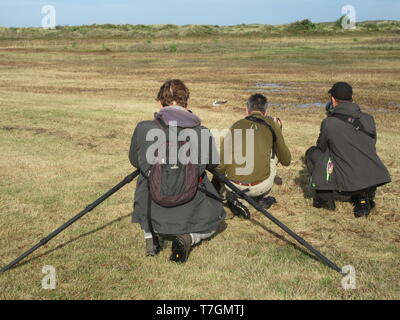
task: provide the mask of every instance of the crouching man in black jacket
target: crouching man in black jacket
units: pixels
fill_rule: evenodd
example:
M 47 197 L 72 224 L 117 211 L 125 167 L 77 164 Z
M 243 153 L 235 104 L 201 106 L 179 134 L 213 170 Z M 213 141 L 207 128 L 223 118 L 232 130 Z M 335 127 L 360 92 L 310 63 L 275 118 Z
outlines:
M 359 106 L 352 101 L 353 89 L 348 83 L 340 82 L 335 84 L 329 92 L 331 100 L 330 108 L 327 108 L 328 117 L 322 121 L 320 133 L 316 147 L 312 147 L 306 151 L 306 161 L 307 167 L 312 177 L 312 186 L 317 190 L 313 203 L 313 207 L 335 210 L 335 195 L 347 196 L 354 206 L 354 213 L 356 217 L 367 216 L 375 206 L 374 198 L 377 187 L 390 182 L 390 174 L 378 156 L 376 150 L 377 137 L 375 123 L 373 117 L 361 111 Z

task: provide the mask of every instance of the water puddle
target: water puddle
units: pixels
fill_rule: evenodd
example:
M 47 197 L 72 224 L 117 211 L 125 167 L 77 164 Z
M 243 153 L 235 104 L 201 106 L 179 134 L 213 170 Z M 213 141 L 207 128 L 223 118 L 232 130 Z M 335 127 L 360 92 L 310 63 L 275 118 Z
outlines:
M 326 103 L 318 102 L 313 103 L 299 104 L 293 105 L 297 108 L 304 108 L 321 107 L 325 107 L 326 105 Z
M 370 114 L 377 113 L 389 113 L 393 111 L 387 109 L 381 108 L 371 108 L 366 111 L 372 113 Z
M 273 92 L 289 92 L 295 89 L 295 88 L 287 86 L 277 83 L 257 82 L 253 88 L 247 90 L 247 92 L 270 93 Z
M 391 107 L 400 108 L 400 104 L 393 101 L 392 101 L 388 103 L 388 107 Z
M 284 85 L 276 83 L 268 83 L 262 82 L 258 82 L 254 85 L 257 87 L 263 87 L 282 88 L 286 87 Z

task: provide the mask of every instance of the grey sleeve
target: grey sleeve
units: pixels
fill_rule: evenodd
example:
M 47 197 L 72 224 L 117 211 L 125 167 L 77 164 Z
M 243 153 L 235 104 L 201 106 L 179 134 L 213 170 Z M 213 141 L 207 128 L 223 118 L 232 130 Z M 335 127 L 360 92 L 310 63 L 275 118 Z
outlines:
M 131 163 L 135 168 L 139 168 L 139 152 L 138 133 L 138 127 L 136 127 L 132 136 L 130 148 L 129 153 L 129 159 Z
M 377 135 L 376 124 L 374 119 L 372 116 L 373 131 L 374 136 L 375 136 L 374 142 L 376 145 L 377 141 Z

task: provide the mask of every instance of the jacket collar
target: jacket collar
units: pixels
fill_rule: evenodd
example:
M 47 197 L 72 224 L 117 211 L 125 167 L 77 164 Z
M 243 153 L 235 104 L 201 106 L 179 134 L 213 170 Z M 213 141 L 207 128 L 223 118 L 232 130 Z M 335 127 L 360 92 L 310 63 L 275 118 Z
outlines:
M 350 116 L 354 118 L 360 118 L 361 114 L 361 111 L 360 106 L 352 102 L 345 102 L 338 105 L 338 106 L 333 109 L 332 113 L 343 114 Z
M 249 115 L 250 116 L 251 116 L 264 120 L 268 117 L 267 116 L 263 116 L 260 112 L 254 112 Z
M 157 117 L 160 117 L 168 126 L 172 122 L 179 127 L 186 128 L 192 128 L 197 126 L 201 124 L 201 119 L 192 113 L 187 110 L 187 109 L 180 106 L 170 106 L 162 108 L 157 114 Z

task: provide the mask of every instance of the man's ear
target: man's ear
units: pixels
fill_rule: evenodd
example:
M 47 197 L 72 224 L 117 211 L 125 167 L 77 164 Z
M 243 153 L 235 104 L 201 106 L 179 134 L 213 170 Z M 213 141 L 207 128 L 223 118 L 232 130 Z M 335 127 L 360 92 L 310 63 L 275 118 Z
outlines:
M 337 99 L 332 96 L 331 98 L 332 100 L 332 104 L 334 108 L 339 105 L 338 101 L 336 100 Z

